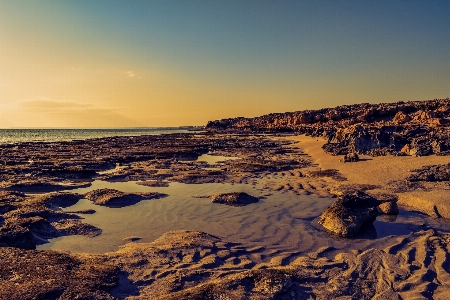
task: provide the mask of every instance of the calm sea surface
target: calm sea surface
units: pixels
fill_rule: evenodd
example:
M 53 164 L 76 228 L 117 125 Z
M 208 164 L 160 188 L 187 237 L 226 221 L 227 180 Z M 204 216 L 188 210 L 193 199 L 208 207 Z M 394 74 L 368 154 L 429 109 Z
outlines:
M 0 144 L 7 144 L 25 142 L 43 142 L 41 141 L 49 142 L 62 141 L 81 140 L 93 138 L 97 138 L 117 136 L 157 135 L 158 134 L 181 133 L 189 132 L 183 129 L 177 128 L 116 128 L 114 129 L 0 129 Z

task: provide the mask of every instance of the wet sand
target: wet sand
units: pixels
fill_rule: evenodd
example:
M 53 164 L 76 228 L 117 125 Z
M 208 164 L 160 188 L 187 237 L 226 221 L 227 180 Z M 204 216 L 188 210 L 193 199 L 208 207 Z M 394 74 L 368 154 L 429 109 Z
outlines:
M 47 277 L 64 276 L 71 279 L 62 287 L 55 283 L 41 284 L 40 273 L 30 272 L 31 279 L 21 270 L 12 270 L 5 264 L 0 264 L 1 285 L 0 296 L 7 298 L 27 299 L 27 295 L 49 295 L 51 289 L 84 295 L 99 294 L 98 299 L 126 298 L 133 299 L 160 298 L 165 299 L 440 299 L 450 292 L 449 254 L 450 240 L 450 224 L 446 220 L 402 209 L 397 217 L 379 216 L 373 227 L 366 228 L 361 234 L 350 239 L 340 238 L 329 234 L 318 225 L 316 219 L 334 200 L 333 193 L 351 187 L 368 189 L 369 193 L 394 192 L 396 185 L 391 182 L 403 182 L 411 169 L 424 165 L 447 163 L 446 157 L 364 157 L 361 162 L 341 164 L 338 157 L 326 154 L 321 148 L 323 141 L 308 137 L 288 137 L 298 144 L 283 144 L 287 152 L 283 154 L 258 152 L 259 156 L 266 155 L 264 159 L 252 153 L 231 149 L 215 152 L 229 156 L 236 156 L 242 159 L 204 165 L 200 162 L 165 160 L 121 166 L 103 173 L 87 186 L 69 190 L 81 194 L 104 187 L 133 193 L 156 192 L 168 194 L 166 198 L 145 200 L 119 209 L 96 205 L 86 199 L 81 199 L 76 204 L 62 208 L 66 212 L 96 210 L 94 214 L 78 214 L 84 223 L 91 224 L 102 230 L 101 234 L 91 238 L 79 235 L 68 235 L 50 239 L 50 243 L 40 245 L 38 249 L 53 249 L 58 251 L 10 250 L 6 247 L 0 249 L 5 257 L 10 257 L 10 264 L 19 266 L 27 263 L 27 257 L 33 256 L 34 261 L 46 263 L 50 254 L 56 257 L 64 254 L 66 258 L 51 261 L 52 268 Z M 259 202 L 240 207 L 214 203 L 207 196 L 227 192 L 244 192 L 260 198 Z M 185 179 L 199 181 L 189 177 L 190 173 L 200 168 L 226 169 L 227 176 L 219 174 L 214 183 L 184 184 Z M 95 278 L 103 282 L 116 281 L 99 289 L 83 290 L 70 282 L 79 280 L 76 274 L 82 274 L 87 279 L 92 275 L 77 270 L 99 270 Z M 169 186 L 156 187 L 140 185 L 135 181 L 126 180 L 126 176 L 146 180 L 162 180 L 161 173 L 170 180 Z M 312 162 L 282 169 L 274 163 L 280 157 Z M 263 170 L 258 172 L 248 172 L 249 167 Z M 147 171 L 142 175 L 134 170 L 140 168 Z M 177 170 L 181 170 L 185 177 L 177 177 Z M 425 191 L 413 191 L 405 193 L 421 193 Z M 24 287 L 17 292 L 17 285 Z M 79 262 L 67 264 L 72 260 Z M 179 178 L 180 182 L 171 181 Z

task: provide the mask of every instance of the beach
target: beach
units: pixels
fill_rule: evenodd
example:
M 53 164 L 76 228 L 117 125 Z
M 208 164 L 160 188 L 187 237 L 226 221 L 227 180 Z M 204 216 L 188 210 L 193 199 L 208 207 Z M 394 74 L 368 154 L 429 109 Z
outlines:
M 0 240 L 3 262 L 0 267 L 2 282 L 0 293 L 4 298 L 28 299 L 34 296 L 69 298 L 76 294 L 97 299 L 148 299 L 205 299 L 221 297 L 228 299 L 293 299 L 355 297 L 362 299 L 428 298 L 439 299 L 448 292 L 450 276 L 447 266 L 450 224 L 446 219 L 446 204 L 438 199 L 447 192 L 445 183 L 426 183 L 415 190 L 401 191 L 411 170 L 424 166 L 449 162 L 446 156 L 404 157 L 389 156 L 373 157 L 361 155 L 359 162 L 342 163 L 342 157 L 328 154 L 321 149 L 326 140 L 317 137 L 217 134 L 189 134 L 181 133 L 158 136 L 116 137 L 68 142 L 33 143 L 2 146 L 3 167 L 1 199 L 3 217 Z M 354 237 L 346 238 L 332 234 L 318 223 L 318 218 L 341 194 L 357 189 L 373 196 L 389 194 L 398 196 L 399 215 L 379 215 L 376 221 Z M 215 196 L 242 192 L 256 198 L 256 202 L 243 205 L 231 205 L 210 202 Z M 81 286 L 76 282 L 82 277 L 85 283 Z
M 450 1 L 326 1 L 213 1 L 0 1 L 0 300 L 135 300 L 139 299 L 176 300 L 363 300 L 448 299 L 450 292 Z

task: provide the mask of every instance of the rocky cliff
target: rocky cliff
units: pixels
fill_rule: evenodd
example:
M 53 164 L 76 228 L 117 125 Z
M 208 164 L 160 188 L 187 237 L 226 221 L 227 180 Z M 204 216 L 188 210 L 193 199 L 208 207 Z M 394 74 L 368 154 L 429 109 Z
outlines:
M 206 130 L 212 132 L 247 133 L 269 133 L 290 132 L 327 138 L 328 142 L 324 146 L 324 150 L 335 155 L 343 155 L 349 153 L 354 153 L 374 155 L 413 155 L 417 156 L 435 154 L 446 155 L 450 150 L 450 98 L 421 101 L 415 101 L 391 103 L 346 105 L 323 109 L 281 113 L 275 113 L 253 118 L 245 118 L 241 117 L 211 121 L 206 125 Z

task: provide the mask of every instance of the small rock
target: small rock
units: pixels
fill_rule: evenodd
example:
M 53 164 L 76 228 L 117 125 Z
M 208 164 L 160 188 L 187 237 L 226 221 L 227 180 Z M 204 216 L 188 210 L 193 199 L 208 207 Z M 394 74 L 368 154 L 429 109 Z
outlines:
M 344 156 L 340 161 L 345 163 L 348 162 L 355 162 L 359 161 L 359 157 L 357 153 L 353 152 L 351 153 L 349 153 Z
M 385 202 L 379 205 L 378 207 L 378 211 L 381 213 L 391 215 L 396 215 L 399 213 L 399 209 L 397 203 L 393 201 L 388 201 L 390 202 Z
M 128 242 L 133 242 L 137 241 L 141 239 L 141 237 L 135 236 L 129 236 L 131 237 L 127 237 L 123 239 L 123 241 Z
M 255 197 L 243 192 L 236 192 L 232 193 L 228 193 L 212 195 L 211 198 L 213 203 L 221 203 L 233 206 L 244 206 L 249 204 L 258 202 L 260 200 L 256 197 Z

